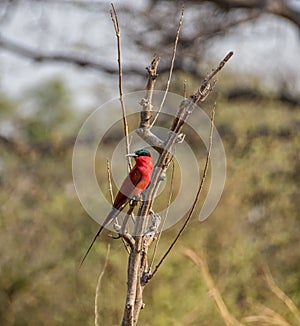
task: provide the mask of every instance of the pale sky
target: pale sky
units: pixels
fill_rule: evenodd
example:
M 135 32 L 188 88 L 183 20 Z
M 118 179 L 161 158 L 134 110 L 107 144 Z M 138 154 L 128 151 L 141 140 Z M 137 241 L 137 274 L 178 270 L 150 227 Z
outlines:
M 286 82 L 291 90 L 300 95 L 300 65 L 299 61 L 300 47 L 300 39 L 298 30 L 290 23 L 282 19 L 278 19 L 268 16 L 254 24 L 245 24 L 238 34 L 234 30 L 218 40 L 208 54 L 208 59 L 217 63 L 228 51 L 232 50 L 236 53 L 227 68 L 248 74 L 258 75 L 270 92 L 275 91 L 279 83 Z M 63 13 L 59 4 L 54 3 L 30 5 L 21 1 L 7 23 L 2 26 L 1 33 L 13 40 L 45 50 L 61 50 L 68 49 L 69 44 L 79 48 L 83 45 L 91 49 L 100 60 L 104 60 L 112 64 L 116 64 L 116 42 L 109 12 L 109 3 L 106 11 L 95 13 L 91 12 L 86 16 L 82 16 L 79 10 L 70 10 Z M 77 108 L 88 106 L 90 108 L 100 105 L 99 98 L 95 94 L 95 88 L 105 89 L 101 101 L 105 101 L 118 95 L 117 82 L 117 76 L 111 76 L 107 83 L 107 76 L 91 70 L 78 68 L 71 65 L 61 64 L 36 64 L 27 59 L 17 56 L 5 51 L 0 51 L 0 86 L 2 91 L 17 98 L 29 88 L 37 85 L 44 79 L 50 79 L 54 77 L 60 77 L 67 82 L 74 94 Z M 123 50 L 123 61 L 137 63 L 143 68 L 148 65 L 150 57 L 135 53 L 130 53 L 130 47 Z M 123 30 L 130 22 L 122 22 Z M 126 91 L 130 91 L 130 86 Z

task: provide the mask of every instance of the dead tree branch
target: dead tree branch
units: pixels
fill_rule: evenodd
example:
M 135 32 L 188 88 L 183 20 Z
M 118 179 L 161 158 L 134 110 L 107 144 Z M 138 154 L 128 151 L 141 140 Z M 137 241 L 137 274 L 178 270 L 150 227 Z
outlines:
M 151 64 L 146 68 L 148 73 L 147 90 L 146 98 L 143 98 L 140 103 L 142 108 L 140 115 L 140 125 L 136 132 L 143 139 L 150 145 L 159 152 L 160 152 L 164 145 L 163 141 L 151 132 L 151 121 L 153 109 L 152 100 L 153 92 L 156 80 L 158 75 L 157 70 L 160 59 L 157 55 L 154 55 Z
M 107 166 L 107 171 L 108 185 L 108 189 L 110 197 L 111 202 L 113 205 L 114 199 L 114 198 L 112 186 L 111 171 L 111 167 L 110 162 L 107 158 L 106 160 Z
M 209 147 L 207 153 L 205 165 L 202 178 L 198 189 L 193 203 L 188 215 L 184 223 L 179 231 L 177 235 L 159 262 L 156 266 L 152 274 L 149 274 L 148 278 L 150 279 L 155 275 L 159 268 L 166 258 L 180 237 L 187 226 L 195 210 L 197 204 L 199 200 L 206 178 L 209 166 L 211 152 L 212 146 L 212 142 L 213 130 L 215 111 L 215 107 L 212 112 L 211 121 L 211 125 L 209 139 Z
M 128 268 L 128 273 L 127 294 L 123 317 L 122 326 L 136 325 L 140 311 L 143 307 L 142 292 L 149 278 L 149 273 L 147 267 L 147 258 L 148 250 L 153 240 L 153 236 L 147 237 L 146 228 L 148 224 L 149 216 L 155 195 L 166 171 L 172 160 L 172 149 L 182 135 L 180 133 L 184 124 L 190 115 L 197 106 L 195 105 L 200 101 L 204 101 L 211 92 L 215 83 L 212 80 L 215 76 L 223 67 L 233 54 L 231 51 L 226 56 L 214 70 L 206 77 L 197 91 L 188 98 L 183 100 L 180 104 L 178 111 L 166 140 L 162 141 L 153 134 L 152 135 L 150 121 L 152 110 L 152 104 L 151 102 L 153 89 L 157 74 L 156 72 L 158 61 L 155 57 L 148 70 L 148 86 L 147 99 L 143 100 L 140 128 L 136 131 L 140 136 L 154 148 L 159 151 L 160 155 L 154 167 L 150 184 L 144 193 L 144 200 L 139 209 L 135 225 L 134 234 L 135 244 L 129 255 Z M 197 202 L 205 179 L 205 176 L 196 196 L 195 202 Z M 189 220 L 195 208 L 196 203 L 190 212 Z M 209 156 L 208 154 L 206 169 L 208 168 Z M 159 142 L 159 149 L 156 148 Z M 183 232 L 183 228 L 178 237 Z M 167 254 L 169 253 L 173 246 L 172 246 Z

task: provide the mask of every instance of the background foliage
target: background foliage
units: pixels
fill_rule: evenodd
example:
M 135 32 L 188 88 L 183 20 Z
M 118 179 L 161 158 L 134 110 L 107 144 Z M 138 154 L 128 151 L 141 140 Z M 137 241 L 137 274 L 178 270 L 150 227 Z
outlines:
M 203 224 L 194 218 L 157 274 L 144 291 L 145 308 L 140 315 L 140 324 L 152 326 L 175 325 L 225 325 L 216 305 L 204 275 L 186 255 L 186 248 L 192 249 L 200 257 L 206 259 L 210 273 L 230 313 L 246 325 L 248 315 L 270 316 L 268 320 L 251 323 L 255 325 L 298 325 L 299 321 L 268 286 L 264 270 L 268 266 L 277 285 L 300 307 L 299 194 L 300 168 L 299 146 L 300 140 L 299 69 L 298 60 L 300 17 L 298 1 L 288 0 L 244 1 L 228 0 L 186 1 L 184 25 L 179 41 L 171 91 L 182 95 L 184 79 L 189 93 L 199 86 L 201 79 L 228 50 L 235 50 L 235 55 L 222 73 L 214 96 L 204 109 L 209 112 L 217 101 L 216 125 L 225 146 L 227 161 L 227 178 L 224 193 L 215 212 Z M 0 249 L 0 325 L 94 325 L 94 298 L 97 279 L 104 265 L 108 242 L 111 246 L 107 268 L 102 281 L 98 310 L 103 325 L 120 325 L 125 299 L 127 254 L 121 241 L 111 239 L 104 234 L 94 247 L 82 270 L 78 272 L 77 267 L 98 226 L 81 207 L 73 185 L 71 165 L 73 145 L 80 127 L 91 109 L 116 96 L 118 83 L 114 33 L 109 14 L 109 4 L 105 1 L 2 0 L 0 7 Z M 181 2 L 148 0 L 143 2 L 121 1 L 117 4 L 121 29 L 124 60 L 124 84 L 126 91 L 140 90 L 146 85 L 145 68 L 154 52 L 162 56 L 156 89 L 164 89 L 171 58 Z M 161 257 L 180 227 L 180 223 L 163 233 L 157 257 Z M 115 134 L 108 134 L 102 148 L 111 154 L 123 130 L 116 124 Z M 193 134 L 186 130 L 188 140 L 199 153 L 199 164 L 203 166 L 204 151 Z M 97 180 L 106 180 L 106 166 L 99 161 Z
M 225 96 L 219 95 L 216 119 L 216 125 L 224 142 L 227 158 L 227 178 L 225 190 L 220 203 L 213 215 L 203 223 L 193 220 L 167 261 L 145 291 L 146 306 L 141 315 L 140 324 L 148 325 L 224 325 L 201 273 L 183 253 L 183 248 L 190 247 L 197 253 L 205 252 L 210 271 L 231 313 L 239 319 L 257 312 L 260 303 L 283 315 L 292 325 L 296 324 L 293 316 L 267 286 L 262 269 L 264 263 L 268 264 L 277 284 L 300 306 L 299 260 L 299 172 L 300 162 L 298 153 L 300 116 L 298 107 L 284 104 L 277 100 L 228 100 Z M 98 276 L 103 266 L 108 242 L 111 242 L 111 253 L 102 285 L 99 305 L 101 320 L 106 325 L 117 325 L 122 315 L 125 289 L 127 255 L 121 242 L 104 236 L 98 242 L 82 270 L 78 274 L 77 265 L 97 227 L 83 210 L 76 196 L 72 182 L 71 167 L 72 145 L 61 151 L 53 145 L 63 142 L 67 137 L 75 136 L 83 116 L 74 113 L 70 94 L 61 81 L 52 80 L 30 92 L 30 105 L 32 113 L 22 118 L 15 112 L 20 112 L 24 102 L 19 103 L 1 95 L 2 126 L 14 125 L 25 143 L 31 145 L 47 142 L 52 144 L 52 150 L 40 151 L 33 147 L 24 154 L 5 143 L 1 143 L 1 160 L 0 183 L 1 215 L 0 292 L 1 300 L 0 323 L 4 325 L 66 325 L 94 324 L 94 292 Z M 164 233 L 159 249 L 158 258 L 176 233 L 180 223 Z M 107 174 L 104 166 L 100 173 Z

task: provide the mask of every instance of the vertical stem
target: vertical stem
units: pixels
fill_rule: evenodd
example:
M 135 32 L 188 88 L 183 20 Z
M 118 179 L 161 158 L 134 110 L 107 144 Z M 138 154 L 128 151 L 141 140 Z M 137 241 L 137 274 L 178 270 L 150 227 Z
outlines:
M 229 53 L 215 70 L 209 74 L 195 94 L 186 99 L 181 102 L 176 118 L 174 120 L 167 139 L 162 144 L 160 151 L 160 155 L 152 174 L 151 182 L 144 194 L 145 198 L 139 210 L 135 225 L 134 236 L 134 243 L 129 256 L 127 275 L 128 277 L 126 302 L 122 322 L 122 326 L 136 326 L 139 314 L 143 306 L 142 297 L 143 290 L 146 283 L 157 271 L 160 266 L 173 247 L 186 226 L 193 213 L 205 180 L 206 172 L 205 172 L 194 202 L 187 219 L 179 233 L 161 260 L 156 267 L 152 275 L 147 275 L 147 257 L 148 249 L 152 241 L 147 242 L 147 237 L 145 233 L 148 219 L 149 211 L 152 205 L 154 196 L 162 179 L 161 174 L 166 171 L 170 163 L 171 151 L 172 147 L 176 144 L 179 134 L 184 124 L 195 107 L 197 102 L 205 99 L 212 89 L 209 82 L 231 57 L 232 53 Z M 155 56 L 151 64 L 148 68 L 148 73 L 147 98 L 142 100 L 142 108 L 140 125 L 140 129 L 148 132 L 141 133 L 142 136 L 149 136 L 151 126 L 150 122 L 152 106 L 151 103 L 154 84 L 157 76 L 156 71 L 159 59 Z M 213 111 L 211 122 L 210 144 L 204 171 L 208 169 L 211 147 L 214 113 Z
M 130 154 L 130 150 L 129 133 L 128 126 L 126 114 L 126 110 L 123 95 L 122 69 L 121 54 L 121 38 L 120 31 L 117 14 L 115 8 L 113 4 L 111 4 L 112 8 L 110 12 L 114 27 L 116 33 L 117 41 L 118 62 L 119 78 L 119 91 L 121 107 L 122 112 L 123 126 L 125 138 L 126 154 Z M 129 157 L 127 157 L 128 167 L 128 171 L 130 171 L 132 167 L 131 162 Z
M 166 87 L 162 101 L 158 110 L 151 124 L 150 128 L 152 128 L 154 125 L 162 109 L 168 93 L 173 72 L 176 54 L 180 31 L 183 23 L 184 9 L 184 5 L 183 3 L 182 8 L 181 15 L 177 31 L 174 45 L 173 50 L 173 55 L 171 61 L 171 66 L 169 72 L 169 76 L 168 78 Z
M 128 265 L 128 274 L 127 291 L 126 302 L 121 326 L 133 326 L 137 323 L 134 321 L 133 314 L 136 296 L 137 287 L 137 283 L 139 276 L 140 255 L 138 250 L 139 244 L 136 238 L 136 242 L 134 247 L 131 251 L 129 256 Z

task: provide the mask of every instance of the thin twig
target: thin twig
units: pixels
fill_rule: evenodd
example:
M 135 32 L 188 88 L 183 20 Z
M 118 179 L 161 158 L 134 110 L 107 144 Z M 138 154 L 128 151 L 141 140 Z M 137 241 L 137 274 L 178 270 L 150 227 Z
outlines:
M 150 112 L 152 109 L 152 100 L 155 83 L 157 79 L 158 76 L 157 71 L 160 60 L 160 57 L 156 54 L 154 54 L 152 60 L 150 64 L 146 69 L 148 73 L 147 90 L 147 99 L 146 97 L 147 103 L 148 105 L 146 109 L 148 109 Z M 148 127 L 149 127 L 149 125 L 145 125 Z
M 187 80 L 184 80 L 183 85 L 183 97 L 186 98 L 187 96 Z
M 154 117 L 152 122 L 150 128 L 152 128 L 156 121 L 162 109 L 168 93 L 172 76 L 173 70 L 174 70 L 174 66 L 176 54 L 180 31 L 183 23 L 184 9 L 184 3 L 182 6 L 181 15 L 177 31 L 174 45 L 173 50 L 173 54 L 171 62 L 171 68 L 170 66 L 169 76 L 167 81 L 166 90 L 165 90 L 163 98 L 159 108 L 155 116 Z
M 193 110 L 194 105 L 199 102 L 203 102 L 209 95 L 213 89 L 217 81 L 210 82 L 215 75 L 221 70 L 231 57 L 233 54 L 232 50 L 226 55 L 216 68 L 211 71 L 206 77 L 203 81 L 200 86 L 195 93 L 188 98 L 185 99 L 181 102 L 180 107 L 174 120 L 171 129 L 175 134 L 179 134 L 179 132 L 190 114 Z
M 288 296 L 278 287 L 273 278 L 269 268 L 266 264 L 265 265 L 264 263 L 263 268 L 267 283 L 272 292 L 285 304 L 292 313 L 297 320 L 300 325 L 300 312 L 296 305 L 294 303 L 289 296 Z
M 209 166 L 211 152 L 212 144 L 213 128 L 214 124 L 215 110 L 215 106 L 214 108 L 211 117 L 211 125 L 209 139 L 209 146 L 202 178 L 196 195 L 193 204 L 185 221 L 183 225 L 179 231 L 177 235 L 159 262 L 156 266 L 153 272 L 149 277 L 152 278 L 159 268 L 170 252 L 181 235 L 186 227 L 194 212 L 197 204 L 204 185 Z
M 116 33 L 117 41 L 118 58 L 119 80 L 119 90 L 120 100 L 122 112 L 123 124 L 125 139 L 126 150 L 126 154 L 130 154 L 130 150 L 129 135 L 128 126 L 126 114 L 126 110 L 123 95 L 122 71 L 121 52 L 121 38 L 120 31 L 117 14 L 115 8 L 113 4 L 111 4 L 112 8 L 112 10 L 110 10 L 111 17 L 114 27 Z M 128 171 L 130 171 L 132 167 L 131 162 L 129 157 L 127 157 L 128 167 Z
M 158 246 L 160 240 L 164 227 L 169 211 L 171 200 L 173 193 L 174 174 L 175 168 L 174 161 L 172 161 L 172 166 L 171 179 L 169 196 L 168 203 L 166 210 L 165 216 L 163 222 L 161 226 L 161 230 L 160 231 L 156 242 L 155 245 L 151 262 L 149 268 L 149 273 L 151 273 L 151 269 L 152 269 Z
M 108 188 L 110 196 L 111 202 L 113 205 L 114 199 L 113 191 L 112 187 L 111 170 L 110 162 L 107 158 L 106 160 L 107 164 L 107 170 L 108 184 Z
M 164 141 L 151 132 L 150 128 L 151 124 L 150 121 L 152 117 L 153 107 L 152 102 L 152 98 L 155 84 L 158 75 L 157 72 L 158 65 L 161 59 L 155 54 L 152 59 L 150 65 L 146 68 L 148 73 L 147 89 L 146 98 L 142 98 L 140 104 L 142 107 L 140 114 L 140 125 L 138 129 L 136 129 L 136 133 L 157 151 L 164 146 Z
M 233 51 L 230 51 L 219 64 L 217 67 L 218 68 L 212 69 L 212 70 L 206 77 L 203 81 L 201 85 L 197 91 L 195 95 L 198 97 L 196 103 L 199 101 L 204 101 L 207 96 L 207 91 L 209 94 L 210 88 L 211 90 L 210 82 L 216 75 L 224 66 L 230 59 L 233 55 L 234 54 Z
M 106 269 L 108 261 L 108 259 L 110 251 L 110 244 L 108 244 L 106 257 L 105 261 L 104 266 L 98 278 L 95 295 L 95 326 L 99 326 L 99 320 L 100 318 L 98 310 L 98 301 L 100 289 L 102 279 Z
M 152 98 L 155 84 L 158 75 L 157 72 L 158 65 L 160 61 L 160 57 L 155 54 L 154 53 L 152 60 L 150 64 L 146 69 L 148 73 L 147 88 L 146 86 L 147 91 L 146 98 L 141 99 L 140 105 L 142 106 L 142 110 L 140 114 L 140 127 L 144 130 L 149 130 L 150 128 L 150 120 L 152 116 L 152 111 L 153 107 L 152 102 Z

